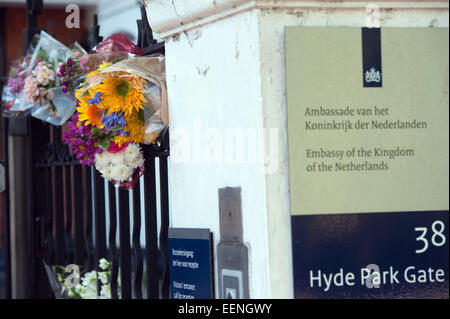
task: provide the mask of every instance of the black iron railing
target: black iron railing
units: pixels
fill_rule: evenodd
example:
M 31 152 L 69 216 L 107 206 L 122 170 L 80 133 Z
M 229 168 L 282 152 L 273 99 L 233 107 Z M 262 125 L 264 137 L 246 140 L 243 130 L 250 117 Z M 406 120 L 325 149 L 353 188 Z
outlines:
M 168 177 L 169 131 L 164 132 L 155 144 L 144 145 L 145 171 L 141 183 L 137 183 L 133 190 L 118 189 L 109 182 L 106 182 L 97 170 L 79 164 L 62 141 L 61 128 L 52 126 L 35 119 L 30 119 L 32 175 L 29 182 L 32 187 L 32 196 L 30 206 L 33 251 L 31 257 L 34 271 L 31 276 L 33 293 L 31 297 L 50 297 L 52 293 L 41 260 L 51 265 L 65 265 L 74 264 L 83 265 L 86 270 L 98 269 L 98 261 L 102 258 L 107 258 L 112 264 L 111 298 L 169 298 L 168 232 L 169 222 Z M 154 41 L 145 14 L 145 9 L 141 8 L 142 19 L 138 20 L 139 32 L 139 39 L 138 43 L 147 54 L 164 53 L 164 45 Z M 94 19 L 94 26 L 91 30 L 88 43 L 92 46 L 100 41 L 97 19 Z M 159 211 L 156 198 L 160 198 Z M 38 14 L 30 9 L 28 14 Z M 29 26 L 36 32 L 36 26 Z M 30 32 L 23 32 L 28 38 Z
M 2 150 L 2 158 L 0 158 L 0 165 L 2 165 L 4 172 L 4 177 L 5 189 L 0 195 L 3 204 L 0 208 L 0 219 L 2 219 L 0 233 L 0 240 L 4 244 L 0 248 L 0 254 L 3 254 L 2 259 L 0 262 L 0 298 L 11 298 L 11 288 L 10 249 L 10 233 L 9 225 L 10 221 L 9 206 L 9 193 L 8 186 L 9 182 L 8 161 L 8 120 L 2 117 L 0 120 L 0 135 Z M 2 8 L 0 8 L 0 97 L 7 80 L 6 75 L 6 53 L 3 33 L 5 29 L 4 23 L 4 12 Z
M 44 156 L 35 166 L 33 177 L 34 181 L 34 210 L 36 235 L 34 239 L 36 244 L 37 259 L 44 259 L 48 264 L 59 265 L 78 264 L 89 270 L 96 268 L 101 258 L 106 258 L 112 262 L 112 297 L 117 298 L 120 294 L 122 298 L 168 298 L 168 264 L 167 231 L 169 222 L 167 160 L 169 155 L 168 142 L 168 131 L 156 144 L 143 146 L 144 155 L 146 160 L 143 178 L 143 198 L 141 198 L 141 183 L 137 183 L 130 196 L 130 191 L 116 188 L 111 182 L 106 182 L 95 169 L 80 165 L 70 154 L 66 145 L 60 141 L 61 128 L 35 122 L 33 133 L 42 130 L 39 136 L 44 138 L 49 137 L 50 141 L 44 149 Z M 160 201 L 160 229 L 158 246 L 157 209 L 158 188 Z M 144 243 L 141 247 L 141 229 L 144 229 Z M 141 205 L 144 212 L 144 222 L 141 221 Z M 120 291 L 117 282 L 120 267 Z M 159 185 L 155 184 L 159 174 Z M 119 232 L 119 240 L 117 244 L 116 237 Z M 41 272 L 41 282 L 45 277 Z M 48 136 L 43 130 L 49 130 Z M 40 264 L 36 260 L 35 267 Z M 128 202 L 131 196 L 132 203 Z M 161 262 L 163 267 L 159 270 Z

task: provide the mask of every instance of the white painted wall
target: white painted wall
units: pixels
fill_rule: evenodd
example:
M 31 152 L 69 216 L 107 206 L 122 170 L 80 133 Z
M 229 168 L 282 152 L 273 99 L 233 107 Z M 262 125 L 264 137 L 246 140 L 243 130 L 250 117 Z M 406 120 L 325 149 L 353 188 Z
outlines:
M 198 0 L 190 5 L 184 0 L 147 0 L 147 10 L 151 26 L 166 40 L 167 79 L 171 133 L 170 198 L 171 227 L 209 227 L 214 233 L 216 245 L 220 236 L 218 198 L 218 188 L 228 186 L 241 186 L 244 230 L 244 241 L 249 246 L 250 272 L 250 298 L 291 298 L 293 294 L 293 284 L 289 197 L 289 167 L 286 120 L 284 28 L 288 26 L 365 26 L 367 16 L 365 11 L 367 3 L 377 3 L 381 9 L 381 26 L 424 27 L 448 27 L 448 1 L 354 1 L 258 0 L 254 1 L 236 0 Z M 278 172 L 270 175 L 262 175 L 258 165 L 245 165 L 186 163 L 174 162 L 174 155 L 184 144 L 174 132 L 183 128 L 187 136 L 195 133 L 194 122 L 202 120 L 202 126 L 223 129 L 230 127 L 250 128 L 255 127 L 278 128 Z M 219 282 L 216 274 L 216 291 Z
M 241 187 L 244 231 L 244 242 L 249 246 L 250 272 L 250 289 L 252 298 L 262 298 L 269 293 L 267 277 L 267 243 L 265 199 L 259 195 L 264 193 L 265 181 L 258 164 L 245 164 L 203 163 L 201 158 L 196 164 L 194 157 L 190 163 L 176 163 L 173 158 L 190 142 L 191 155 L 202 153 L 191 144 L 198 141 L 204 145 L 208 142 L 207 128 L 218 128 L 223 134 L 227 128 L 258 128 L 262 126 L 261 93 L 259 75 L 259 45 L 256 37 L 251 36 L 258 30 L 258 21 L 256 12 L 246 12 L 214 24 L 210 24 L 199 30 L 181 34 L 176 37 L 168 38 L 166 43 L 167 75 L 167 83 L 170 94 L 171 157 L 170 166 L 170 213 L 172 227 L 210 228 L 214 235 L 215 247 L 220 240 L 219 223 L 218 189 L 224 187 Z M 194 137 L 196 121 L 201 121 L 204 135 Z M 183 135 L 183 130 L 188 131 L 192 138 L 181 136 L 177 132 Z

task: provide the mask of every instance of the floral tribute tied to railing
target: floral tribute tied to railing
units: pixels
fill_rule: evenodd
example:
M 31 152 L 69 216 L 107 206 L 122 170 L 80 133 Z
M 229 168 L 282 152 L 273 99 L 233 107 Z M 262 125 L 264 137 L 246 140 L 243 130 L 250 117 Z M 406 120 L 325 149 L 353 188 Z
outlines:
M 165 81 L 165 62 L 163 56 L 142 57 L 143 52 L 123 34 L 113 34 L 95 47 L 89 54 L 76 42 L 70 49 L 43 31 L 34 41 L 24 58 L 11 69 L 9 81 L 2 95 L 2 103 L 6 108 L 7 115 L 17 117 L 29 114 L 53 125 L 60 126 L 70 120 L 64 127 L 64 139 L 82 165 L 95 166 L 107 180 L 121 187 L 132 189 L 144 171 L 144 159 L 139 144 L 153 144 L 168 124 L 167 107 L 167 97 Z
M 140 144 L 150 144 L 159 142 L 168 125 L 167 96 L 165 80 L 165 61 L 163 55 L 147 56 L 123 34 L 113 34 L 95 47 L 88 53 L 77 43 L 67 47 L 43 31 L 35 37 L 25 56 L 16 62 L 10 70 L 8 83 L 2 94 L 2 112 L 4 116 L 17 118 L 31 116 L 55 126 L 62 126 L 63 141 L 67 144 L 80 164 L 95 167 L 105 178 L 116 186 L 131 191 L 144 172 L 144 157 Z M 67 286 L 65 278 L 60 275 L 67 272 L 58 265 L 46 266 L 48 276 L 57 297 L 68 298 L 96 298 L 96 288 L 101 286 L 101 297 L 110 298 L 111 266 L 103 259 L 97 271 L 88 268 L 79 278 L 81 282 L 72 287 Z
M 44 263 L 44 266 L 49 278 L 50 284 L 56 299 L 111 299 L 111 282 L 112 278 L 111 267 L 111 263 L 104 258 L 99 260 L 99 265 L 98 270 L 82 271 L 79 266 L 75 265 L 63 266 L 56 265 L 50 266 Z M 117 284 L 120 288 L 120 277 Z
M 2 102 L 6 107 L 5 112 L 7 116 L 16 117 L 30 115 L 54 125 L 60 126 L 68 120 L 75 110 L 75 99 L 73 93 L 64 85 L 69 83 L 71 77 L 83 74 L 87 70 L 82 68 L 80 64 L 75 65 L 73 62 L 75 57 L 87 54 L 81 46 L 77 43 L 73 44 L 71 50 L 67 47 L 43 31 L 39 35 L 35 36 L 29 48 L 25 57 L 15 62 L 11 68 L 7 85 L 4 90 L 2 96 Z M 67 63 L 72 64 L 71 70 L 67 77 L 59 76 L 57 69 L 61 63 Z

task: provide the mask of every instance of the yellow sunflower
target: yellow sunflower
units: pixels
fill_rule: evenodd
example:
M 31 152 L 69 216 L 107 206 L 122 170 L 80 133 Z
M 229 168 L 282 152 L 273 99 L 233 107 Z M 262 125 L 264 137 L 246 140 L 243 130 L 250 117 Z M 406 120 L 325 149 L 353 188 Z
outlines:
M 96 71 L 93 71 L 86 75 L 86 79 L 87 79 L 99 73 L 95 70 Z
M 104 70 L 107 67 L 113 64 L 110 62 L 104 62 L 98 66 L 97 69 L 99 72 Z
M 97 86 L 96 91 L 102 93 L 102 101 L 99 106 L 109 109 L 108 113 L 118 113 L 123 112 L 125 116 L 130 116 L 143 108 L 143 103 L 145 99 L 143 92 L 145 84 L 145 80 L 141 78 L 132 76 L 120 77 L 114 77 L 103 79 L 103 82 Z
M 79 89 L 75 90 L 75 96 L 77 100 L 81 100 L 86 97 L 82 97 L 84 89 L 82 88 Z
M 119 145 L 119 148 L 123 144 L 127 142 L 131 142 L 136 144 L 143 143 L 144 141 L 145 132 L 143 116 L 139 113 L 134 113 L 129 116 L 125 116 L 126 124 L 124 128 L 124 131 L 129 133 L 129 136 L 116 136 L 114 139 L 115 143 Z

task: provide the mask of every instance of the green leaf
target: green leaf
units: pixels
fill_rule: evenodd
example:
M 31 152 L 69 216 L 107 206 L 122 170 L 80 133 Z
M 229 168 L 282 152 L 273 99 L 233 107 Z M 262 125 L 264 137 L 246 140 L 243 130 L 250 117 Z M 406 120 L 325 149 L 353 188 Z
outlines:
M 108 136 L 100 129 L 95 127 L 94 126 L 91 130 L 91 138 L 103 139 Z
M 53 274 L 56 274 L 57 267 L 58 266 L 55 265 L 51 266 L 51 267 Z
M 93 138 L 97 138 L 101 137 L 101 135 L 99 131 L 95 130 L 91 130 L 91 136 L 89 137 Z
M 110 62 L 113 64 L 114 64 L 123 60 L 125 59 L 121 58 L 116 58 L 118 59 L 114 59 L 114 60 Z
M 87 95 L 89 92 L 87 89 L 86 91 L 81 94 L 80 98 L 81 98 Z
M 41 49 L 41 51 L 40 49 L 37 55 L 37 58 L 40 59 L 47 60 L 48 58 L 48 56 L 45 51 Z
M 118 125 L 111 127 L 110 130 L 113 131 L 117 131 L 121 129 L 121 126 L 119 125 Z
M 106 151 L 109 147 L 110 146 L 110 142 L 109 138 L 105 137 L 107 138 L 100 139 L 98 143 L 101 148 Z

